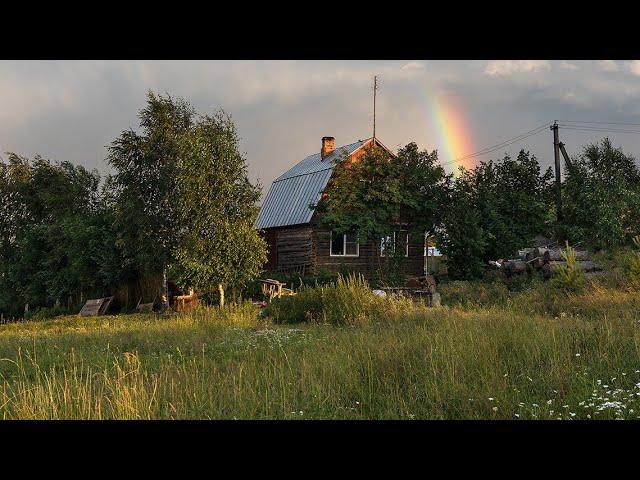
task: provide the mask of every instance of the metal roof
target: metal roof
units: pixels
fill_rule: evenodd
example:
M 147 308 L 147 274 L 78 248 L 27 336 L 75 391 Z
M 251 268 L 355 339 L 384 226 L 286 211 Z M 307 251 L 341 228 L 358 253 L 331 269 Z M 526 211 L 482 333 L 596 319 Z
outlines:
M 275 180 L 272 184 L 262 205 L 257 219 L 254 228 L 261 229 L 309 223 L 314 211 L 308 205 L 317 203 L 331 176 L 336 161 L 343 154 L 350 155 L 357 149 L 368 141 L 368 139 L 333 149 L 335 150 L 323 160 L 320 152 L 308 156 Z

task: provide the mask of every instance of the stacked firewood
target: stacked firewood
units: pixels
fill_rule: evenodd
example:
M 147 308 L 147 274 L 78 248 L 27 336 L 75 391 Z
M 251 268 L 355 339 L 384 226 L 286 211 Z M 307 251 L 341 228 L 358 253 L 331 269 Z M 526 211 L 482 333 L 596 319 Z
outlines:
M 564 250 L 558 247 L 547 246 L 545 247 L 526 248 L 518 251 L 518 258 L 496 262 L 507 275 L 517 275 L 527 272 L 527 264 L 536 270 L 541 270 L 544 278 L 549 279 L 557 272 L 559 268 L 568 265 L 563 256 Z M 603 270 L 598 264 L 590 260 L 589 254 L 587 250 L 579 250 L 575 250 L 578 269 L 585 273 L 594 274 Z

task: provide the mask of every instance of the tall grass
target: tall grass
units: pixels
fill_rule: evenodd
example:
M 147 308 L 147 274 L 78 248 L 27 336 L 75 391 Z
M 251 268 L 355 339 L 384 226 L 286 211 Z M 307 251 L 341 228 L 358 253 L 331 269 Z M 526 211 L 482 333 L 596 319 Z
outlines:
M 223 310 L 205 309 L 182 315 L 140 315 L 90 318 L 68 317 L 47 321 L 0 326 L 0 415 L 4 418 L 182 419 L 186 418 L 339 419 L 536 419 L 637 418 L 640 414 L 640 328 L 640 301 L 636 291 L 623 291 L 596 284 L 582 293 L 551 293 L 547 284 L 511 296 L 503 302 L 491 305 L 458 306 L 429 309 L 364 294 L 362 281 L 349 279 L 333 288 L 338 292 L 319 291 L 297 296 L 306 307 L 295 306 L 295 313 L 278 310 L 281 319 L 296 319 L 310 311 L 320 321 L 291 325 L 278 325 L 249 304 Z M 369 313 L 349 304 L 353 299 L 366 303 Z M 270 315 L 276 310 L 291 300 L 273 303 Z M 345 307 L 350 315 L 339 316 Z
M 396 315 L 400 312 L 407 312 L 415 309 L 411 299 L 403 298 L 380 297 L 374 294 L 366 280 L 362 275 L 352 274 L 346 277 L 340 275 L 334 283 L 304 287 L 294 296 L 282 298 L 271 303 L 264 312 L 265 316 L 270 318 L 276 323 L 296 323 L 305 322 L 326 323 L 335 325 L 360 324 Z

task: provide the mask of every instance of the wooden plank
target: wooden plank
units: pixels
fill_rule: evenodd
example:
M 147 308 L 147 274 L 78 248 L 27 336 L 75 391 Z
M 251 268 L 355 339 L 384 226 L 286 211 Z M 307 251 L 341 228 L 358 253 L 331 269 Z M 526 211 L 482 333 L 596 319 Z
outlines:
M 98 299 L 93 299 L 87 300 L 79 313 L 79 316 L 87 317 L 88 316 L 96 316 L 100 315 L 100 310 L 105 302 L 106 298 L 102 298 Z

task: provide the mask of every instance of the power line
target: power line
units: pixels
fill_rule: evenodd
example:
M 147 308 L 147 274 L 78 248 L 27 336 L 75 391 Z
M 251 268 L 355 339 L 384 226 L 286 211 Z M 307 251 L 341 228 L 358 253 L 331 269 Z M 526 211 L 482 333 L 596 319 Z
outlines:
M 640 126 L 640 123 L 636 123 L 616 122 L 610 122 L 594 121 L 590 121 L 568 120 L 558 120 L 558 122 L 567 123 L 591 124 L 614 125 L 616 125 Z
M 559 124 L 559 126 L 563 127 L 563 130 L 574 131 L 598 132 L 609 133 L 623 133 L 640 134 L 640 130 L 622 129 L 615 129 L 613 128 L 609 129 L 594 127 L 571 126 L 563 124 Z
M 599 127 L 598 125 L 640 126 L 640 123 L 610 122 L 590 121 L 568 120 L 558 120 L 558 124 L 563 130 L 574 131 L 609 133 L 617 133 L 640 134 L 640 130 L 619 128 L 611 127 L 612 128 Z M 479 156 L 489 154 L 508 146 L 545 131 L 552 122 L 547 122 L 537 127 L 502 142 L 444 163 L 440 163 L 441 167 Z
M 473 153 L 468 154 L 445 163 L 441 163 L 441 167 L 467 159 L 482 155 L 488 154 L 522 140 L 542 132 L 550 125 L 547 121 L 545 123 L 533 129 L 511 138 L 500 143 L 483 149 Z

